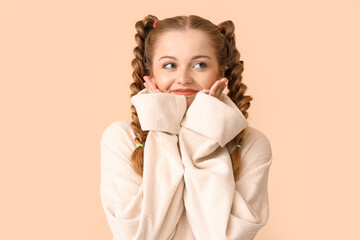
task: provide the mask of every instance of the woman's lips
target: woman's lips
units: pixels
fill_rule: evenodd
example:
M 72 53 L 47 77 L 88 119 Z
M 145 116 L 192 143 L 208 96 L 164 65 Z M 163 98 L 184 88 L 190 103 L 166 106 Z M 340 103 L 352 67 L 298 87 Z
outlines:
M 187 89 L 176 89 L 172 91 L 175 94 L 179 95 L 183 95 L 188 96 L 196 94 L 199 91 Z

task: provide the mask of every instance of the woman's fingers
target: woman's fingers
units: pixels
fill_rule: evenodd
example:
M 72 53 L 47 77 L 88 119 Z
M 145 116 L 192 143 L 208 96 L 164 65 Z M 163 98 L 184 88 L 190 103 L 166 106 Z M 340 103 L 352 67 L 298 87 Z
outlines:
M 226 86 L 227 80 L 226 78 L 222 78 L 222 79 L 216 81 L 212 86 L 210 90 L 209 95 L 213 96 L 217 98 L 219 98 L 221 96 L 221 92 L 222 93 Z
M 152 82 L 149 78 L 148 76 L 143 77 L 145 78 L 145 82 L 146 81 L 148 86 L 153 90 L 154 90 L 154 86 Z
M 224 88 L 225 84 L 225 80 L 224 79 L 220 79 L 222 80 L 219 80 L 219 83 L 216 90 L 215 95 L 218 99 L 219 98 Z
M 158 89 L 154 83 L 150 80 L 148 76 L 144 76 L 143 78 L 145 81 L 144 86 L 145 84 L 145 86 L 149 91 L 150 92 L 161 93 L 162 91 Z
M 148 87 L 146 82 L 143 83 L 146 89 L 146 93 L 149 93 L 150 91 L 149 87 Z
M 146 87 L 147 91 L 147 93 L 151 93 L 154 92 L 154 91 L 151 80 L 149 80 L 148 76 L 144 76 L 143 79 L 145 80 L 144 85 Z
M 211 86 L 210 90 L 209 95 L 214 96 L 215 96 L 216 92 L 217 88 L 218 89 L 220 82 L 218 79 L 216 82 L 215 80 L 215 83 Z
M 225 78 L 224 77 L 221 81 L 222 83 L 220 88 L 219 86 L 219 96 L 220 98 L 221 94 L 226 87 L 227 85 L 226 84 L 228 80 Z

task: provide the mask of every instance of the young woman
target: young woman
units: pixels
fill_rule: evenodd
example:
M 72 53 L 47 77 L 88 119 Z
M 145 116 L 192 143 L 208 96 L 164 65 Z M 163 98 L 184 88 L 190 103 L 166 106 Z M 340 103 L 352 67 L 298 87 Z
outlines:
M 116 121 L 107 126 L 103 133 L 101 141 L 101 198 L 106 217 L 115 239 L 164 240 L 172 239 L 191 240 L 223 240 L 227 239 L 246 240 L 254 239 L 256 234 L 267 222 L 269 214 L 267 183 L 272 157 L 271 147 L 268 138 L 260 131 L 248 125 L 247 118 L 252 97 L 245 95 L 246 86 L 242 81 L 243 62 L 235 45 L 234 24 L 229 20 L 216 25 L 207 20 L 197 16 L 179 16 L 158 21 L 155 16 L 149 15 L 135 25 L 137 32 L 135 36 L 137 45 L 134 50 L 132 92 L 131 97 L 132 121 Z M 223 90 L 227 87 L 229 91 L 226 95 Z

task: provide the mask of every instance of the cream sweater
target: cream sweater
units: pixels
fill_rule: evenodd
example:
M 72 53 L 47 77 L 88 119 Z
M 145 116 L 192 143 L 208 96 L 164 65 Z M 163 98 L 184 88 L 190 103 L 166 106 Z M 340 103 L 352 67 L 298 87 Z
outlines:
M 269 214 L 267 183 L 270 166 L 272 162 L 272 153 L 269 141 L 263 133 L 249 125 L 241 112 L 224 92 L 219 99 L 209 95 L 209 89 L 198 92 L 190 107 L 186 109 L 186 96 L 167 93 L 147 93 L 144 89 L 130 99 L 136 109 L 142 129 L 149 131 L 144 147 L 144 169 L 143 178 L 135 173 L 131 165 L 130 156 L 136 147 L 134 134 L 129 121 L 114 121 L 105 128 L 101 140 L 101 176 L 100 193 L 102 205 L 109 225 L 113 234 L 113 240 L 223 240 L 227 239 L 240 240 L 251 240 L 267 222 Z M 238 181 L 234 181 L 230 152 L 235 148 L 234 137 L 246 127 L 245 140 L 241 150 L 242 168 Z

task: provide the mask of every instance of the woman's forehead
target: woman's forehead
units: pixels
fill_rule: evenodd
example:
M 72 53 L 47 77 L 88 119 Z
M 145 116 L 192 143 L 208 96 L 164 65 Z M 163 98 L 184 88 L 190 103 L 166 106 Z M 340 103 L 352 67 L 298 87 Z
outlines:
M 187 30 L 185 31 L 170 31 L 162 34 L 158 40 L 154 53 L 155 61 L 162 57 L 164 55 L 174 56 L 195 55 L 211 55 L 211 58 L 215 56 L 214 50 L 208 37 L 204 32 L 197 30 Z

